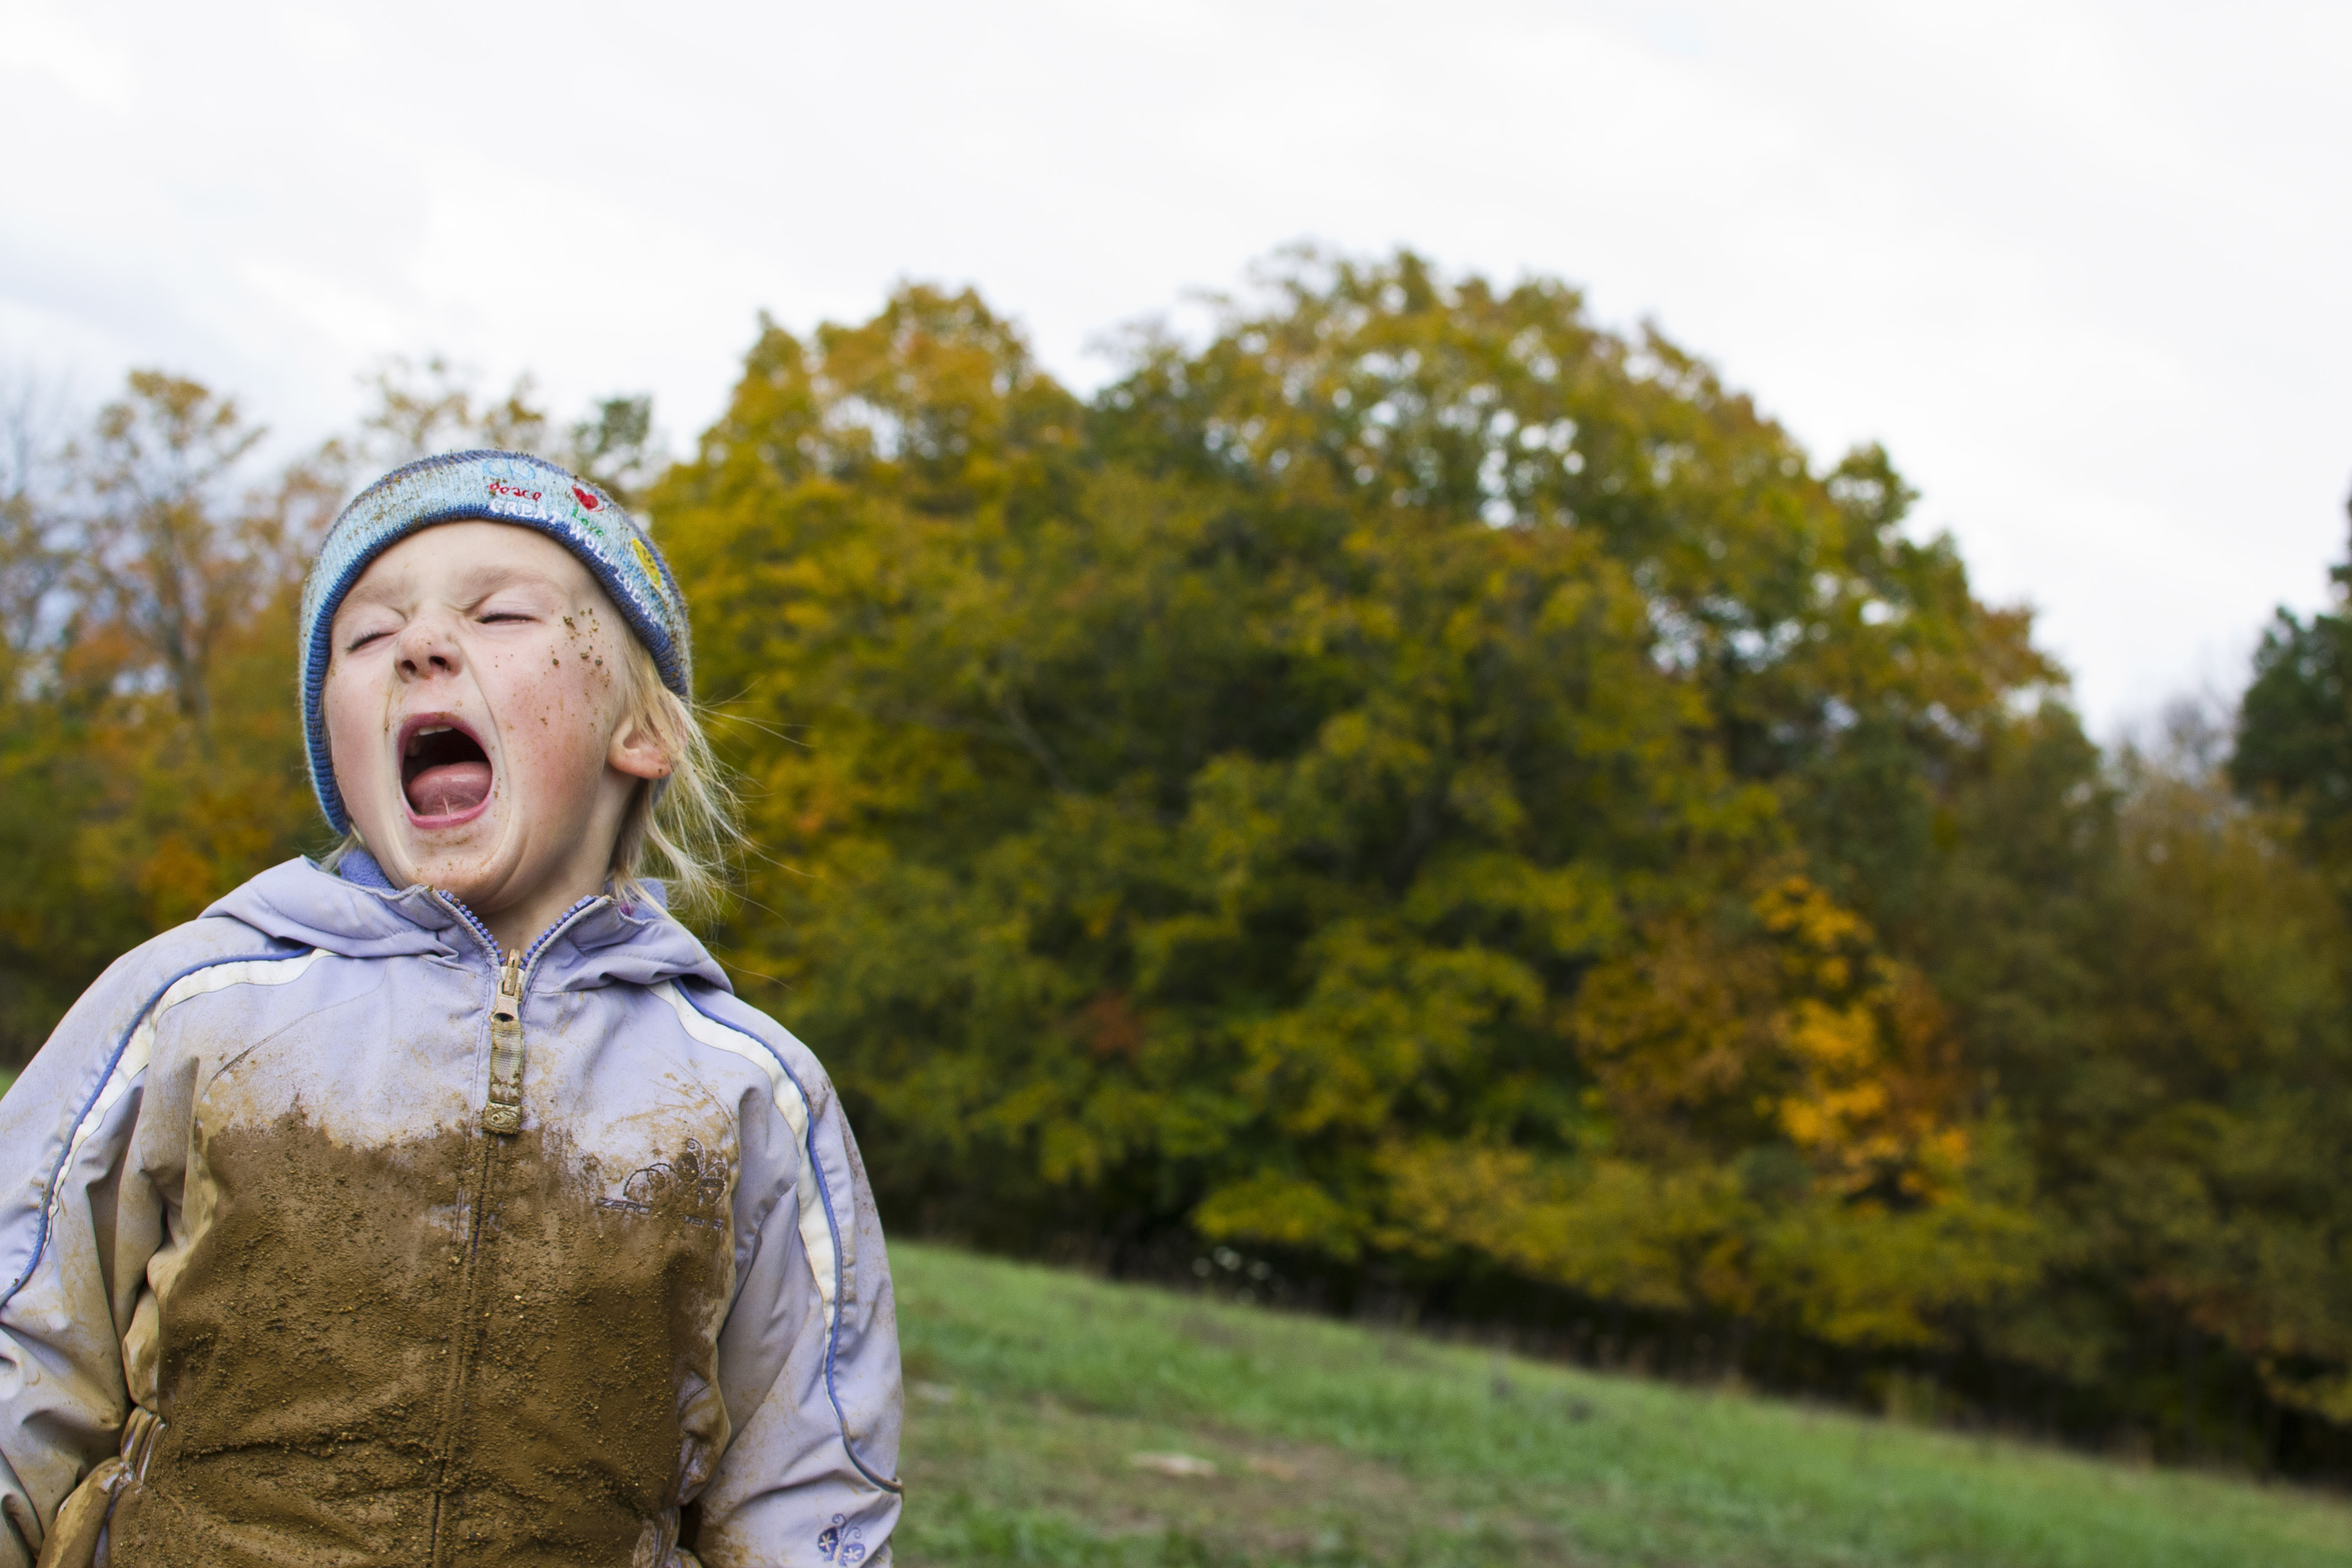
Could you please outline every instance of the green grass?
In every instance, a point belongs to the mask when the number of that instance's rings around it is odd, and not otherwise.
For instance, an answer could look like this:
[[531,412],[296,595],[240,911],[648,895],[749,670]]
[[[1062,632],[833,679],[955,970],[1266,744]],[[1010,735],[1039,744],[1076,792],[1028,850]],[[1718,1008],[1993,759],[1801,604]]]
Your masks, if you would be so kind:
[[[2332,1496],[2191,1472],[2157,1469],[1741,1395],[1584,1373],[1488,1352],[900,1243],[893,1250],[909,1389],[903,1473],[909,1488],[898,1556],[909,1568],[984,1563],[1101,1565],[1637,1564],[1693,1568],[1844,1564],[2071,1568],[2352,1564],[2352,1506]],[[1151,1454],[1189,1456],[1213,1464],[1215,1475],[1167,1475],[1132,1462]]]

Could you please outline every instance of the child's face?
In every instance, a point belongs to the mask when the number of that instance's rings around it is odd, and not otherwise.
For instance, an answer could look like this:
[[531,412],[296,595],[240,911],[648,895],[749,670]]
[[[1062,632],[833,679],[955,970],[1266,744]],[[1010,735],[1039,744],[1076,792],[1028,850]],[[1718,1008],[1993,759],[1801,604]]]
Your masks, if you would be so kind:
[[478,521],[434,525],[377,556],[341,602],[331,627],[331,653],[322,700],[336,784],[367,846],[396,886],[418,881],[456,893],[511,942],[497,915],[549,908],[549,919],[579,896],[601,890],[622,821],[637,782],[664,775],[669,765],[648,732],[625,716],[624,660],[633,636],[587,568],[562,545],[527,528]]

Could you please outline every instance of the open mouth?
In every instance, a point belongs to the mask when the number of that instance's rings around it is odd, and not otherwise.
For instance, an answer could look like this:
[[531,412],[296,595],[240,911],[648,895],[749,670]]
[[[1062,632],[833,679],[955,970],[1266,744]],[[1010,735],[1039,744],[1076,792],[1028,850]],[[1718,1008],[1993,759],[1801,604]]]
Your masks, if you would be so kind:
[[423,717],[405,725],[401,763],[403,792],[413,816],[423,822],[440,823],[470,816],[483,806],[490,793],[493,771],[483,747],[465,728],[450,721]]

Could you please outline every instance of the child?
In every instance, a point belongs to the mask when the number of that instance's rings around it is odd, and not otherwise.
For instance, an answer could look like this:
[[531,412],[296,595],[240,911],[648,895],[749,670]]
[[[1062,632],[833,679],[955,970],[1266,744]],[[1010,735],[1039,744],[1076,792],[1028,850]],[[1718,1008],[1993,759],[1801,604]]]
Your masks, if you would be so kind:
[[880,1564],[896,1516],[899,1378],[891,1289],[877,1216],[855,1143],[823,1070],[795,1037],[730,994],[724,973],[636,873],[651,845],[688,885],[709,879],[694,843],[725,820],[690,709],[686,608],[650,540],[604,492],[533,457],[473,451],[410,464],[360,494],[329,531],[303,595],[301,696],[316,795],[344,846],[326,862],[281,864],[115,963],[68,1014],[0,1110],[0,1564]]

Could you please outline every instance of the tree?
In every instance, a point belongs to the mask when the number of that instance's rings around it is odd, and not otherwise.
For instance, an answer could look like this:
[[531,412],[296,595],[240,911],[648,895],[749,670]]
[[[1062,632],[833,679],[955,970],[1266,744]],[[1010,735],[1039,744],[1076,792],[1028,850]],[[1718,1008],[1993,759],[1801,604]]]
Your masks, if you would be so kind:
[[[0,404],[0,844],[13,872],[0,897],[0,1052],[20,1063],[106,963],[269,865],[327,843],[310,797],[295,689],[294,639],[299,587],[320,534],[357,482],[412,456],[463,445],[546,446],[553,425],[522,383],[493,400],[437,356],[420,366],[393,360],[373,373],[374,405],[356,431],[273,469],[257,461],[265,434],[228,398],[189,378],[142,369],[70,441],[56,438],[63,416],[27,384]],[[607,400],[572,430],[594,433],[601,459],[624,474],[649,460],[650,409],[644,400]]]
[[387,356],[362,379],[373,400],[353,440],[330,444],[351,468],[371,473],[436,453],[478,447],[525,451],[552,458],[604,487],[625,505],[633,505],[655,471],[666,459],[648,395],[615,395],[593,400],[585,416],[560,430],[538,400],[531,376],[519,375],[503,396],[488,396],[477,390],[475,374],[443,355],[433,353],[420,362],[400,355]]
[[2236,745],[2228,763],[2231,778],[2240,790],[2298,811],[2312,842],[2338,865],[2352,864],[2352,616],[2345,603],[2352,594],[2352,561],[2330,569],[2336,607],[2304,619],[2282,605],[2255,653],[2252,678],[2241,701]]
[[1664,340],[1608,335],[1559,285],[1444,282],[1410,254],[1374,267],[1300,258],[1200,352],[1158,342],[1090,408],[1040,375],[1017,335],[973,298],[910,288],[865,327],[763,332],[730,412],[652,499],[698,620],[698,668],[731,722],[772,867],[754,874],[731,951],[777,984],[869,1110],[881,1178],[907,1211],[1006,1239],[1055,1227],[1142,1238],[1181,1228],[1350,1268],[1376,1258],[1430,1277],[1494,1268],[1675,1310],[1773,1315],[1858,1344],[1939,1344],[1958,1313],[2030,1279],[2036,1243],[1970,1131],[1979,1111],[1934,987],[1833,889],[1862,879],[1803,826],[1877,745],[1931,801],[2013,728],[2007,703],[2056,684],[2017,617],[1979,607],[1949,547],[1901,535],[1901,484],[1879,453],[1816,474],[1790,438]]

